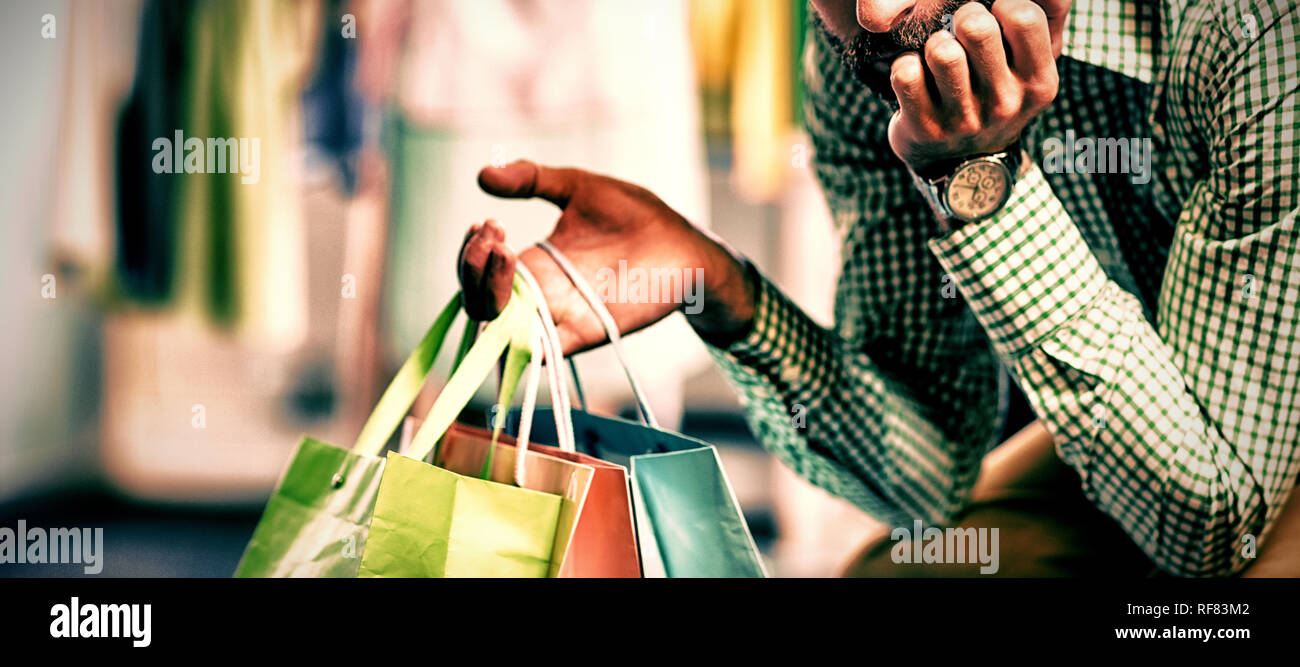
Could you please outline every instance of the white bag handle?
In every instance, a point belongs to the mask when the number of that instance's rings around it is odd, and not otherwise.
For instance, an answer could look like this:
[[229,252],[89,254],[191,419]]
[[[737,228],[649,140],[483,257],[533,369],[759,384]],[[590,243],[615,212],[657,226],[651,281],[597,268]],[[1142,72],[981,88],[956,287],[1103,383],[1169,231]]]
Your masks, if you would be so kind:
[[[628,362],[621,343],[621,335],[614,319],[602,301],[578,270],[562,253],[547,241],[543,240],[535,244],[549,254],[568,278],[596,315],[602,326],[631,386],[636,403],[645,424],[658,428],[658,423],[654,416],[644,392],[635,377]],[[578,378],[574,368],[574,379],[576,384]],[[538,295],[539,302],[544,302],[544,298]],[[517,263],[522,266],[522,262]],[[558,345],[558,335],[556,341]]]
[[518,485],[523,486],[525,453],[528,445],[538,392],[540,372],[543,356],[546,362],[547,381],[551,391],[558,444],[562,451],[572,453],[576,451],[567,381],[563,371],[564,359],[554,322],[539,285],[522,262],[517,262],[517,272],[534,293],[538,304],[537,321],[533,334],[534,351],[530,359],[523,406],[516,438],[515,478]]
[[[560,448],[567,452],[574,452],[576,439],[571,418],[571,406],[568,381],[563,371],[565,360],[557,329],[539,283],[522,262],[517,262],[517,272],[533,292],[542,329],[548,380],[557,421],[557,436],[560,440]],[[563,427],[559,424],[563,419]]]

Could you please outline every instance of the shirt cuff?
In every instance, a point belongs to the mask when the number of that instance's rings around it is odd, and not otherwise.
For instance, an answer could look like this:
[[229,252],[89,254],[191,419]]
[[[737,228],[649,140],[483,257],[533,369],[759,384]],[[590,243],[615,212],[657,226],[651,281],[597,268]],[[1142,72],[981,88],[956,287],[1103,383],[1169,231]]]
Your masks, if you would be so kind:
[[970,224],[929,243],[939,262],[952,277],[1000,355],[1006,358],[1015,358],[1038,346],[1053,331],[1083,311],[1104,289],[1109,279],[1046,180],[1040,168],[1035,165],[1017,181],[1006,207],[985,222]]
[[825,328],[815,322],[768,279],[755,271],[759,279],[758,296],[752,328],[745,337],[724,348],[713,348],[715,354],[747,371],[760,373],[793,386],[809,379],[810,374],[802,372],[807,365],[829,364],[833,346],[827,338]]

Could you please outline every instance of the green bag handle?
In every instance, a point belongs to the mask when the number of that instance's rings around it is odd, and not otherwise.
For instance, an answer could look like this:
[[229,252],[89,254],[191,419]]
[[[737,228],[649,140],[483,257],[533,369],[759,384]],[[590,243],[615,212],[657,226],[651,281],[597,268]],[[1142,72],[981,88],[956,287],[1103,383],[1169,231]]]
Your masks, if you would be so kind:
[[[429,411],[422,426],[412,440],[408,456],[417,460],[425,460],[435,449],[440,439],[472,398],[477,389],[488,376],[497,360],[521,331],[526,335],[531,328],[536,308],[532,296],[525,290],[520,289],[521,282],[517,279],[510,299],[498,317],[491,322],[472,345]],[[502,393],[509,399],[518,380],[517,374],[512,382],[508,376],[502,380]]]
[[444,308],[415,349],[405,361],[382,395],[361,431],[352,449],[353,453],[366,456],[378,456],[414,402],[425,382],[435,359],[460,308],[460,292],[458,291]]
[[457,368],[458,369],[473,343],[479,327],[479,322],[467,317],[466,322],[453,364],[452,369],[453,374]]
[[[503,369],[497,401],[498,406],[507,405],[512,398],[520,377],[532,354],[525,341],[521,344],[520,337],[517,333],[512,339],[506,353],[506,363]],[[452,369],[453,374],[459,369],[475,340],[479,325],[477,321],[467,318]],[[495,447],[502,429],[502,423],[498,415],[493,417],[493,430],[492,445],[480,473],[480,479],[488,479],[494,457]],[[437,448],[435,446],[434,459],[436,461]]]
[[[536,358],[532,349],[531,326],[523,326],[515,330],[508,347],[496,404],[503,410],[511,403],[519,381],[525,370]],[[488,479],[491,471],[497,442],[503,429],[504,421],[499,414],[492,422],[492,436],[490,446],[479,475],[481,479]],[[521,464],[525,459],[521,454],[516,461]],[[515,476],[520,480],[520,474]]]

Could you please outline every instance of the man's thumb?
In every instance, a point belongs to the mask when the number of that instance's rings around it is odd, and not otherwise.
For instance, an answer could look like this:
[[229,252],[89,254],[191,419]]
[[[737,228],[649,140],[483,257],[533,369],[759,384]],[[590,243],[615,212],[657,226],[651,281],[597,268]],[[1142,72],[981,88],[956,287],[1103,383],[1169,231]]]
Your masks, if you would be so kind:
[[478,174],[478,185],[486,192],[495,196],[509,198],[524,198],[537,197],[547,200],[561,208],[566,207],[583,173],[575,169],[545,167],[526,160],[521,160],[502,167],[485,167]]

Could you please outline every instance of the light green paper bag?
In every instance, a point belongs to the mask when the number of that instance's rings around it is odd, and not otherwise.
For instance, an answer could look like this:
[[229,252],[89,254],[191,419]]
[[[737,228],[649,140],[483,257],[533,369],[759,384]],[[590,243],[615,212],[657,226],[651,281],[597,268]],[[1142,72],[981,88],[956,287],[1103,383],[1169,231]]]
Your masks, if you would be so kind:
[[280,482],[269,500],[235,573],[236,577],[327,577],[343,578],[355,576],[366,537],[371,513],[385,462],[383,458],[356,453],[306,436],[301,442]]
[[[524,452],[523,475],[527,489],[516,485],[512,473],[518,449],[504,444],[465,438],[450,438],[437,448],[457,416],[439,399],[412,442],[410,456],[391,453],[379,489],[371,523],[369,540],[357,575],[361,577],[492,577],[535,578],[555,576],[564,558],[594,474],[593,468],[533,452]],[[522,326],[512,344],[502,384],[500,403],[507,405],[529,354],[518,354],[530,344]],[[437,466],[424,463],[432,450]]]
[[562,500],[559,496],[462,475],[395,453],[390,453],[371,524],[370,542],[364,554],[358,577],[494,577],[539,578],[548,575]]
[[[305,436],[268,502],[236,571],[235,577],[353,577],[357,573],[368,536],[371,517],[386,460],[379,455],[418,394],[459,310],[459,293],[453,297],[386,389],[351,451]],[[489,324],[439,398],[448,405],[458,403],[463,407],[514,336],[513,329],[524,322],[519,313],[528,306],[513,298],[498,318]],[[453,395],[457,389],[469,386],[468,394]]]

